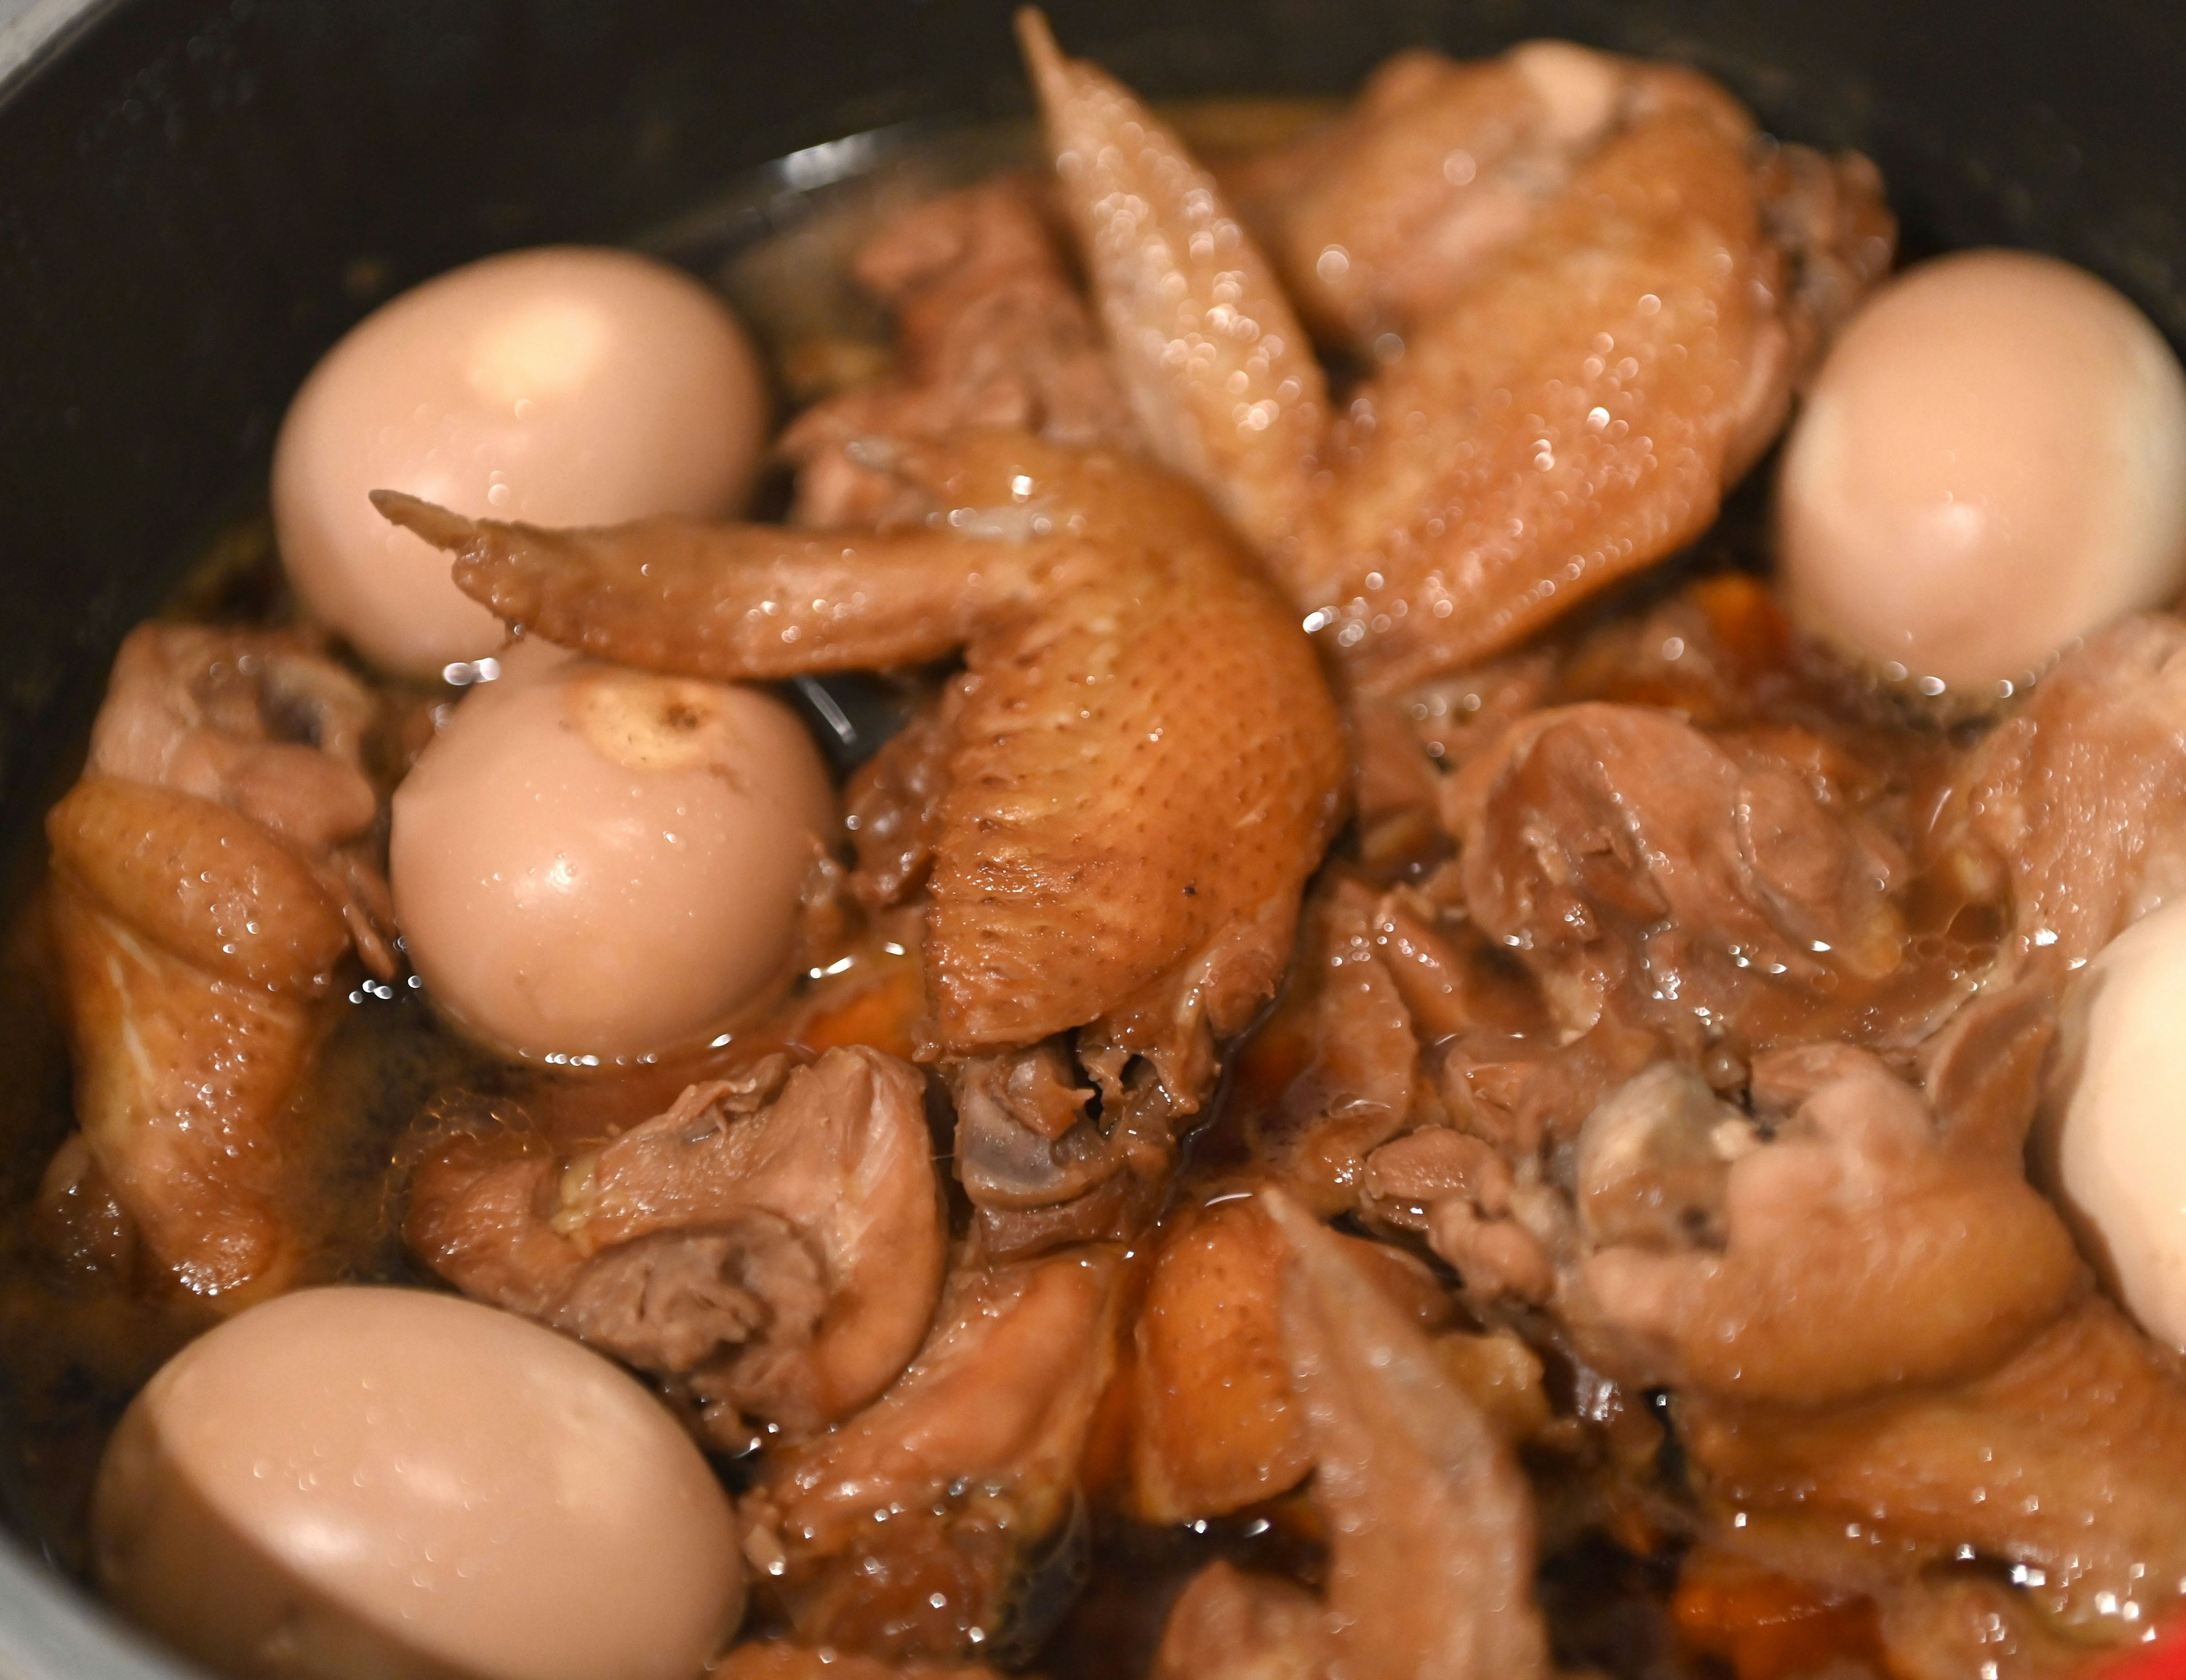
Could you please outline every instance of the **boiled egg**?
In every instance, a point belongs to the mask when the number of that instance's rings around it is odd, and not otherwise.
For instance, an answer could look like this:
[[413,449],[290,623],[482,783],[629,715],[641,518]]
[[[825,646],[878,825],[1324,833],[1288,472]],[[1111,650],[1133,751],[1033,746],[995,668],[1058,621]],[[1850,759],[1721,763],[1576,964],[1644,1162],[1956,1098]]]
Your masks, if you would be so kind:
[[390,874],[397,921],[426,996],[474,1038],[521,1056],[591,1067],[703,1041],[787,977],[804,879],[835,828],[833,792],[811,737],[788,707],[758,689],[650,675],[571,655],[527,638],[501,660],[501,679],[473,688],[393,796]]
[[381,518],[367,498],[378,487],[410,492],[467,514],[556,525],[608,524],[658,512],[714,517],[736,511],[752,483],[763,441],[767,408],[756,360],[739,325],[715,295],[679,272],[626,251],[552,247],[499,255],[454,270],[397,297],[359,323],[324,356],[294,397],[277,440],[271,492],[275,532],[286,570],[303,605],[385,670],[422,677],[492,652],[503,638],[499,621],[453,585],[446,556]]
[[690,1680],[733,1633],[743,1613],[743,1578],[731,1510],[705,1459],[661,1404],[626,1373],[579,1344],[512,1315],[451,1296],[401,1288],[344,1287],[303,1291],[256,1307],[189,1344],[158,1372],[126,1412],[101,1464],[92,1509],[95,1568],[108,1598],[143,1626],[217,1672],[233,1676],[396,1680]]
[[2186,899],[2173,899],[2118,934],[2077,976],[2064,1011],[2054,1064],[2058,1071],[2037,1133],[2037,1156],[2088,1253],[2112,1291],[2149,1333],[2186,1351]]
[[2162,335],[2128,300],[2091,274],[2049,256],[1982,250],[1925,263],[1886,286],[1851,322],[1827,356],[1787,445],[1779,491],[1781,573],[1795,615],[1809,629],[1893,679],[1986,702],[2021,686],[2070,644],[2121,613],[2169,602],[2186,582],[2186,377]]

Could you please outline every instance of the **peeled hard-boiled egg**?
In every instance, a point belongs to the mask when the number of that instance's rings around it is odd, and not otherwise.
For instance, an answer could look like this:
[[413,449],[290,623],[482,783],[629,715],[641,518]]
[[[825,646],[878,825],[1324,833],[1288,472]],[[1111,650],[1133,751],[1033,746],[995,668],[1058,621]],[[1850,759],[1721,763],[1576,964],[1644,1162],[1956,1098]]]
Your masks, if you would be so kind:
[[212,1669],[233,1676],[395,1680],[689,1680],[736,1631],[744,1599],[742,1564],[729,1504],[703,1456],[653,1395],[600,1355],[521,1319],[454,1297],[411,1290],[348,1287],[303,1291],[256,1307],[192,1342],[161,1369],[127,1410],[102,1461],[92,1509],[95,1561],[104,1590],[128,1616]]
[[2168,602],[2186,581],[2186,375],[2157,329],[2125,298],[2088,272],[2045,255],[1984,250],[1920,265],[1882,289],[1849,325],[1826,359],[1785,451],[1780,492],[1781,565],[1793,611],[1808,628],[1877,666],[1888,676],[1985,699],[2033,677],[2060,650],[2120,613]]
[[2186,899],[2174,899],[2118,934],[2078,975],[2064,1013],[2054,1063],[2059,1072],[2037,1133],[2037,1149],[2049,1178],[2105,1280],[2147,1331],[2186,1351]]
[[789,708],[758,690],[639,673],[525,641],[508,652],[500,680],[473,688],[393,797],[390,872],[397,921],[428,998],[477,1037],[517,1055],[591,1064],[674,1049],[710,1034],[770,988],[792,953],[802,881],[835,824],[832,790],[811,738]]
[[453,271],[399,296],[357,324],[321,361],[294,398],[277,442],[271,490],[276,535],[287,570],[304,605],[385,669],[422,677],[493,652],[504,634],[497,619],[454,586],[446,555],[382,518],[367,499],[374,488],[407,491],[467,514],[556,525],[606,524],[661,512],[712,518],[733,512],[748,491],[762,447],[766,406],[756,361],[739,326],[715,294],[674,269],[625,251],[552,247],[495,256]]

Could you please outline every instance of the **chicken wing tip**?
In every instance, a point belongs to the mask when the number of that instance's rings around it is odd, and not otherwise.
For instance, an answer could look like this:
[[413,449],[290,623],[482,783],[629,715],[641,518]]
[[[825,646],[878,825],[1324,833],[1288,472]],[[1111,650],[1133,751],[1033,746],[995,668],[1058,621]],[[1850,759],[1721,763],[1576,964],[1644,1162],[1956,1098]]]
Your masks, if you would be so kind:
[[1019,7],[1014,16],[1014,26],[1019,46],[1035,84],[1047,84],[1062,75],[1067,65],[1044,11],[1034,5]]
[[474,521],[423,498],[389,489],[376,489],[368,493],[373,507],[390,522],[410,530],[437,547],[451,552],[460,549],[475,531]]

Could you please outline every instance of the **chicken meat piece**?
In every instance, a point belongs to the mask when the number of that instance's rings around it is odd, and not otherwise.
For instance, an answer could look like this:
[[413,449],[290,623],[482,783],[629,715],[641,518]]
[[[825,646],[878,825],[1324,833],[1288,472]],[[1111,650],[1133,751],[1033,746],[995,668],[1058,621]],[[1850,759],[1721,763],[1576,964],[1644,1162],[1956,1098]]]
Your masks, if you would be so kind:
[[[1302,889],[1339,819],[1347,767],[1339,720],[1309,644],[1219,520],[1186,485],[1128,459],[1057,451],[1023,434],[990,433],[934,448],[917,473],[948,512],[930,529],[853,538],[654,519],[610,531],[556,533],[465,519],[402,496],[379,497],[388,515],[457,554],[457,579],[502,616],[565,644],[647,669],[725,680],[915,663],[963,648],[967,663],[939,714],[952,733],[925,888],[931,899],[923,953],[937,1053],[953,1068],[961,1106],[981,1117],[959,1149],[959,1169],[1003,1252],[1113,1233],[1106,1216],[1023,1222],[1128,1175],[1152,1193],[1106,1191],[1124,1227],[1151,1212],[1174,1151],[1174,1121],[1197,1111],[1215,1079],[1215,1044],[1241,1030],[1273,992],[1288,959]],[[1099,1119],[1067,1093],[1094,1088],[1046,1077],[1042,1043],[1062,1034],[1104,1100]],[[991,1058],[1033,1057],[1023,1072]]]
[[1530,230],[1539,215],[1569,187],[1575,169],[1613,132],[1654,106],[1720,100],[1722,96],[1690,71],[1628,60],[1557,41],[1533,41],[1493,59],[1461,63],[1423,48],[1401,52],[1376,69],[1341,118],[1279,149],[1251,157],[1220,172],[1220,183],[1280,274],[1286,290],[1320,339],[1369,350],[1380,334],[1403,332],[1440,310]]
[[2015,910],[2010,955],[2017,965],[2057,980],[2081,966],[2132,921],[2186,888],[2186,620],[2169,614],[2138,614],[2109,625],[2063,659],[1966,757],[1939,824],[2009,878]]
[[1516,724],[1443,786],[1444,820],[1460,843],[1466,906],[1477,923],[1535,973],[1564,1032],[1583,1031],[1611,1006],[1625,1018],[1697,1044],[1730,1029],[1757,1047],[1839,1033],[1900,1047],[1920,1041],[1976,989],[1990,954],[1975,940],[1914,938],[1906,906],[1925,875],[1893,835],[1866,813],[1853,776],[1834,769],[1824,743],[1794,730],[1712,735],[1653,707],[1594,703],[1539,710]]
[[1840,1405],[1903,1388],[1962,1381],[1999,1367],[2088,1291],[2088,1274],[2055,1209],[2026,1183],[2021,1151],[1941,1129],[1925,1100],[1868,1050],[1825,1044],[1772,1053],[1756,1061],[1752,1080],[1756,1109],[1780,1117],[1768,1142],[1691,1075],[1668,1067],[1651,1070],[1595,1112],[1578,1140],[1576,1202],[1589,1251],[1558,1306],[1595,1363],[1628,1382],[1792,1405]]
[[1072,282],[1032,180],[1006,175],[919,204],[888,221],[858,252],[852,266],[864,289],[894,311],[898,331],[896,372],[809,407],[783,433],[777,450],[798,468],[795,523],[812,527],[875,526],[918,519],[927,509],[917,490],[888,470],[894,443],[941,440],[969,429],[1018,428],[1064,448],[1135,449],[1135,431],[1090,315]]
[[1771,1551],[1813,1578],[1833,1574],[1858,1591],[1903,1578],[1923,1560],[1984,1560],[2004,1569],[2044,1621],[2080,1644],[2127,1643],[2178,1614],[2186,1589],[2186,1508],[2176,1496],[2177,1466],[2186,1453],[2186,1392],[2172,1363],[2107,1302],[2090,1296],[2060,1315],[1997,1369],[1953,1386],[1897,1390],[1851,1406],[1751,1405],[1703,1396],[1682,1397],[1676,1408],[1681,1440],[1712,1504],[1747,1515],[1743,1526],[1724,1526],[1726,1543]]
[[297,1109],[300,1089],[326,1028],[338,972],[353,946],[383,977],[394,973],[384,884],[372,858],[381,804],[361,759],[375,705],[357,683],[297,638],[147,624],[123,644],[81,779],[48,815],[50,906],[70,1031],[80,1134],[59,1156],[42,1194],[48,1205],[110,1208],[132,1233],[124,1248],[150,1277],[227,1308],[277,1291],[295,1280],[308,1255],[309,1117]]
[[759,1589],[801,1643],[838,1646],[891,1661],[994,1656],[1034,1639],[1056,1608],[1045,1571],[1068,1573],[1080,1507],[1077,1473],[1096,1408],[1113,1368],[1122,1255],[1101,1246],[993,1268],[962,1264],[951,1272],[933,1330],[911,1364],[881,1398],[827,1435],[770,1455],[743,1509]]
[[[1220,180],[1317,334],[1372,355],[1376,339],[1432,318],[1531,232],[1538,217],[1569,188],[1578,167],[1621,131],[1679,110],[1724,110],[1726,96],[1707,79],[1679,66],[1624,59],[1557,41],[1534,41],[1493,59],[1460,63],[1428,50],[1400,52],[1369,78],[1351,109],[1337,122],[1223,171]],[[1754,160],[1755,184],[1770,232],[1793,264],[1784,313],[1802,362],[1890,266],[1895,231],[1872,165],[1853,153],[1831,159],[1806,148],[1763,143]]]
[[905,1369],[926,1335],[940,1291],[948,1234],[924,1107],[924,1078],[916,1069],[869,1048],[832,1049],[810,1067],[787,1072],[778,1056],[743,1078],[691,1086],[667,1112],[569,1160],[515,1130],[451,1138],[421,1163],[413,1178],[406,1239],[423,1262],[468,1296],[551,1324],[642,1369],[678,1380],[704,1407],[710,1433],[726,1445],[748,1442],[747,1417],[804,1435],[840,1421],[872,1401]]
[[1936,1578],[1917,1577],[1881,1588],[1875,1596],[1879,1665],[1895,1680],[1961,1680],[1962,1676],[1996,1674],[1997,1680],[2065,1680],[2094,1672],[2101,1659],[2091,1662],[2088,1645],[2071,1627],[2054,1626],[2023,1590],[1975,1566],[1938,1571]]
[[[1243,1578],[1202,1577],[1179,1604],[1164,1657],[1197,1648],[1209,1623],[1236,1630],[1236,1674],[1442,1677],[1443,1680],[1518,1680],[1550,1672],[1546,1634],[1532,1591],[1535,1567],[1533,1500],[1508,1443],[1466,1392],[1411,1318],[1388,1298],[1343,1242],[1280,1192],[1267,1193],[1262,1203],[1292,1251],[1285,1288],[1283,1338],[1314,1464],[1313,1498],[1326,1520],[1331,1546],[1319,1626],[1293,1594]],[[1210,1671],[1228,1679],[1233,1672],[1225,1660]]]
[[[1675,550],[1712,523],[1724,488],[1765,448],[1820,337],[1819,305],[1802,297],[1783,239],[1822,231],[1845,241],[1820,284],[1833,312],[1886,266],[1890,225],[1871,170],[1848,165],[1825,194],[1776,154],[1758,171],[1752,120],[1725,93],[1690,74],[1628,68],[1569,49],[1532,49],[1542,138],[1561,120],[1600,136],[1500,247],[1488,238],[1473,275],[1421,316],[1338,415],[1276,275],[1214,180],[1130,92],[1091,65],[1063,59],[1036,17],[1023,31],[1052,151],[1122,381],[1154,456],[1203,484],[1255,544],[1360,687],[1390,692],[1486,658],[1615,579]],[[1387,136],[1370,110],[1352,137],[1369,171]],[[1395,135],[1416,173],[1433,142]],[[1426,181],[1425,215],[1463,190]],[[1417,64],[1397,72],[1396,92],[1425,80]],[[1439,121],[1443,109],[1431,91],[1418,106]],[[1796,199],[1772,216],[1766,193]],[[1399,188],[1393,176],[1374,196],[1385,204]],[[1523,89],[1523,61],[1502,71]]]
[[1411,1123],[1424,1090],[1417,1072],[1419,1044],[1414,1022],[1376,928],[1376,896],[1358,882],[1338,880],[1315,895],[1309,908],[1298,962],[1282,1007],[1256,1034],[1244,1067],[1244,1123],[1254,1158],[1270,1166],[1293,1192],[1325,1215],[1345,1210],[1358,1200],[1366,1156]]

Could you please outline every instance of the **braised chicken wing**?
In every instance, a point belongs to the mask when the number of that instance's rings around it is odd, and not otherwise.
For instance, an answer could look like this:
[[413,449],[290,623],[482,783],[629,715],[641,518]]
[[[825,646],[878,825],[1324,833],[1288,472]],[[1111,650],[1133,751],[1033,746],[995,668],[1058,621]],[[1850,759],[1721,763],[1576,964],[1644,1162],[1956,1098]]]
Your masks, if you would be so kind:
[[[937,1051],[951,1062],[964,1126],[958,1169],[1002,1252],[1127,1230],[1150,1213],[1173,1152],[1173,1120],[1196,1111],[1214,1083],[1215,1043],[1238,1032],[1274,989],[1288,955],[1301,891],[1339,816],[1344,758],[1337,715],[1309,646],[1209,509],[1180,482],[1117,456],[1059,451],[1026,435],[995,432],[935,447],[914,469],[939,510],[933,525],[899,533],[828,537],[658,520],[603,532],[552,533],[461,518],[404,497],[382,496],[386,512],[455,553],[457,580],[499,613],[549,638],[646,668],[725,680],[903,664],[965,650],[967,668],[942,705],[950,747],[932,842],[924,957]],[[1087,1085],[1039,1046],[1069,1033]],[[1077,1209],[1059,1225],[1041,1216],[1066,1203]]]
[[[1445,172],[1466,150],[1443,148],[1418,194],[1422,217],[1452,216],[1449,294],[1387,348],[1392,358],[1335,414],[1302,324],[1220,187],[1131,93],[1093,66],[1062,59],[1035,17],[1022,29],[1052,150],[1124,384],[1154,455],[1209,488],[1364,687],[1391,691],[1492,655],[1610,581],[1689,541],[1712,520],[1724,487],[1755,460],[1785,416],[1791,386],[1819,343],[1819,316],[1792,285],[1785,239],[1821,231],[1850,252],[1830,266],[1832,316],[1887,267],[1890,226],[1870,169],[1847,166],[1839,215],[1819,215],[1812,192],[1772,226],[1763,193],[1801,187],[1802,171],[1754,167],[1752,121],[1725,94],[1698,78],[1572,53],[1519,60],[1488,102],[1517,97],[1563,184],[1545,186],[1538,205],[1472,195],[1472,208],[1523,224],[1503,242],[1449,204],[1472,187]],[[1418,62],[1399,70],[1348,136],[1326,142],[1330,159],[1397,165],[1378,200],[1428,161],[1450,107]],[[1363,297],[1438,289],[1369,272]],[[1314,273],[1341,269],[1349,247],[1330,244],[1310,255]],[[1335,199],[1343,196],[1340,164],[1316,173]],[[1575,135],[1569,154],[1551,138],[1563,124]],[[1477,121],[1458,94],[1460,126]]]
[[874,1050],[833,1049],[810,1067],[788,1072],[775,1056],[741,1077],[689,1087],[666,1112],[569,1159],[517,1130],[457,1135],[421,1163],[413,1179],[406,1235],[414,1252],[466,1294],[552,1324],[642,1369],[679,1380],[703,1406],[711,1432],[732,1447],[749,1440],[745,1417],[806,1434],[850,1416],[898,1376],[923,1339],[940,1291],[947,1235],[918,1072]]
[[[1376,340],[1430,319],[1529,233],[1589,159],[1622,130],[1680,110],[1724,110],[1727,98],[1715,84],[1681,66],[1626,59],[1558,41],[1535,41],[1493,59],[1455,62],[1428,50],[1402,51],[1374,72],[1342,118],[1283,148],[1221,171],[1222,182],[1317,334],[1373,353]],[[1854,154],[1830,159],[1804,147],[1765,145],[1753,166],[1765,221],[1793,264],[1783,311],[1800,363],[1810,357],[1813,336],[1836,326],[1889,266],[1893,230],[1873,167]]]
[[49,1205],[109,1206],[137,1270],[224,1306],[280,1290],[305,1259],[309,1117],[295,1107],[300,1085],[328,1024],[328,1003],[339,968],[353,945],[383,977],[393,972],[384,888],[371,853],[380,803],[361,758],[376,705],[356,681],[299,638],[147,624],[124,643],[81,781],[48,815],[53,921],[74,1051],[80,1136],[62,1149],[42,1194]]

